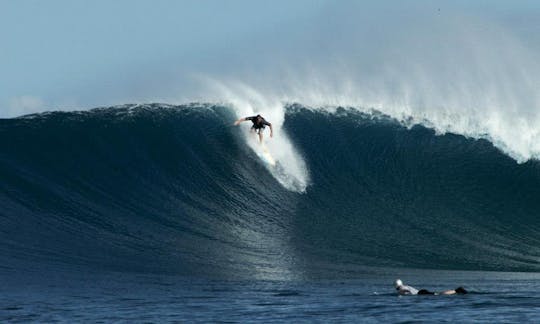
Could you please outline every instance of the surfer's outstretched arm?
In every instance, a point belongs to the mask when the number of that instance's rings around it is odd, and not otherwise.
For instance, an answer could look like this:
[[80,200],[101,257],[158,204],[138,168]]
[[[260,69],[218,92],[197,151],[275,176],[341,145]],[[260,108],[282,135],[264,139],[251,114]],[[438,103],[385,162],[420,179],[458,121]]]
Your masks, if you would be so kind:
[[247,120],[246,118],[241,118],[237,120],[234,122],[235,127],[236,126],[242,122],[244,121],[248,121]]

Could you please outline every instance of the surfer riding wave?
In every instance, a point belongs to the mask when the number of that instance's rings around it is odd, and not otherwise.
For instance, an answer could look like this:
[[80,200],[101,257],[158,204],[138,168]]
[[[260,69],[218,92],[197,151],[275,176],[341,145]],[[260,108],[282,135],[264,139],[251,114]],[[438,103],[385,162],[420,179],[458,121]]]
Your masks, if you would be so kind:
[[238,125],[242,122],[247,121],[252,121],[253,124],[251,128],[251,132],[256,132],[259,136],[259,142],[262,143],[263,141],[263,132],[266,126],[270,126],[270,137],[273,137],[273,131],[272,124],[265,120],[262,116],[258,114],[259,115],[249,117],[241,118],[236,121],[235,120],[234,126]]

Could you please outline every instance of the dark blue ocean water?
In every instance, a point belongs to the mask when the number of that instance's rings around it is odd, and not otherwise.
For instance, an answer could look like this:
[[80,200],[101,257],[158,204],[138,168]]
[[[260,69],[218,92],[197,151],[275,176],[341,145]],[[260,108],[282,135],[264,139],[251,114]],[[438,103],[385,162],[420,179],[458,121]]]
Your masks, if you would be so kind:
[[467,287],[472,293],[458,296],[398,296],[394,293],[392,283],[395,276],[385,273],[344,280],[289,281],[239,280],[211,280],[159,275],[115,273],[103,274],[75,274],[56,273],[44,278],[35,277],[21,281],[3,281],[0,297],[0,321],[6,322],[237,322],[451,322],[455,321],[492,323],[497,322],[531,323],[537,322],[540,311],[540,275],[527,273],[455,272],[402,270],[399,275],[408,283],[435,290],[454,289],[457,283]]
[[[408,128],[379,113],[366,114],[342,107],[331,113],[292,105],[287,108],[283,129],[305,163],[310,181],[303,193],[283,186],[247,145],[242,128],[230,126],[237,116],[227,107],[199,104],[177,106],[153,105],[130,105],[79,112],[57,112],[0,120],[0,321],[123,321],[127,322],[196,321],[287,321],[381,321],[385,322],[451,320],[498,322],[531,322],[539,315],[540,223],[540,165],[537,160],[519,164],[484,140],[469,139],[455,134],[438,135],[423,126]],[[415,287],[437,291],[463,286],[473,293],[463,296],[396,296],[392,285],[396,277]]]

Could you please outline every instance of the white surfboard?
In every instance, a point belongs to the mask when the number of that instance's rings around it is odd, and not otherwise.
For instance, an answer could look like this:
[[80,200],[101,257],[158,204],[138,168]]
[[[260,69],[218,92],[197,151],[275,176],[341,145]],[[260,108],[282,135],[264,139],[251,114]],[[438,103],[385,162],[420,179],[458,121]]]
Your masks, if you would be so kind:
[[272,166],[274,166],[276,165],[276,161],[275,160],[271,155],[269,151],[265,145],[263,144],[261,144],[259,148],[257,150],[257,155],[266,163]]

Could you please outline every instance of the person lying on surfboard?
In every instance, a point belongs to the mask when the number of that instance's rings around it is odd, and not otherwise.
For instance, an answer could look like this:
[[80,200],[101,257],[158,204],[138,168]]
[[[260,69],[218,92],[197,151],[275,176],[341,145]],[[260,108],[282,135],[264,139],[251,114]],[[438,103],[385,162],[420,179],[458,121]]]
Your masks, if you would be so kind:
[[253,124],[251,128],[251,132],[254,132],[258,134],[260,143],[262,143],[263,139],[263,134],[262,134],[265,128],[265,126],[269,126],[270,128],[270,137],[273,137],[273,131],[272,124],[266,121],[261,115],[256,115],[258,116],[254,116],[242,118],[238,119],[234,124],[235,126],[239,124],[244,121],[252,121]]
[[399,279],[397,279],[394,284],[397,291],[399,295],[444,295],[465,294],[469,293],[463,287],[459,287],[455,289],[450,290],[446,290],[438,293],[429,291],[425,289],[421,289],[419,290],[413,287],[406,285]]

